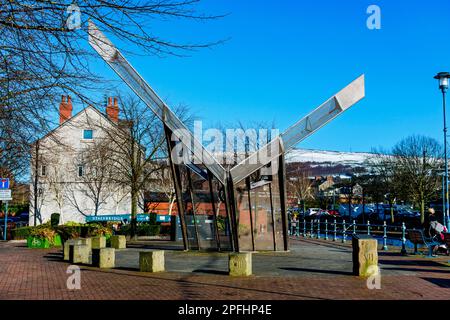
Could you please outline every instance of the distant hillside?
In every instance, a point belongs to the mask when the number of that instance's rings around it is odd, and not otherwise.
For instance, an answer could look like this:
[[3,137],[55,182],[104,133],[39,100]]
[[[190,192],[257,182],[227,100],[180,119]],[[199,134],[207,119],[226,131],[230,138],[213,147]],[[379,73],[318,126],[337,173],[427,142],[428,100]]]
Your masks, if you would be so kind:
[[286,161],[288,165],[288,168],[293,168],[299,166],[313,176],[320,176],[346,174],[350,174],[365,171],[366,167],[365,161],[372,155],[370,153],[354,152],[322,151],[322,150],[295,149],[286,154]]

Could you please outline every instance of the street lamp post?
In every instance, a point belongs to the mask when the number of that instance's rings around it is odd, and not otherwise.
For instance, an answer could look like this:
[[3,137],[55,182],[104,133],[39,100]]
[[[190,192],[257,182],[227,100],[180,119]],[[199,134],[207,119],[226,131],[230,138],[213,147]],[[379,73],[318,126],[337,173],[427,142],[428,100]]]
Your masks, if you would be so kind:
[[440,72],[433,78],[439,80],[439,89],[441,90],[443,99],[443,109],[444,131],[444,152],[445,172],[444,176],[445,182],[444,186],[445,188],[445,196],[444,221],[444,225],[446,225],[448,230],[450,227],[449,203],[448,180],[448,170],[447,147],[447,136],[446,113],[446,93],[449,87],[449,83],[450,73],[446,72]]

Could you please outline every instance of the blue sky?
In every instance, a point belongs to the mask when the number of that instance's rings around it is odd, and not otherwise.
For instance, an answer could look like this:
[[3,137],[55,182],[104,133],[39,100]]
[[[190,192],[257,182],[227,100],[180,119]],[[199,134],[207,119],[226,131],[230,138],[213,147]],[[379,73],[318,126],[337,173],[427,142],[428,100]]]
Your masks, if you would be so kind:
[[[333,1],[329,0],[312,1],[276,0],[257,1],[247,0],[204,0],[199,7],[203,12],[213,14],[230,13],[225,18],[207,22],[179,21],[151,22],[150,27],[155,33],[172,39],[189,42],[212,41],[229,38],[224,44],[191,53],[189,57],[150,57],[127,56],[131,63],[165,100],[172,104],[185,103],[197,118],[203,120],[205,127],[220,124],[229,126],[238,122],[273,121],[282,131],[338,91],[362,73],[366,74],[366,98],[298,146],[305,148],[344,151],[370,151],[374,146],[388,148],[409,134],[423,134],[442,141],[442,109],[440,93],[434,75],[440,71],[450,71],[450,0]],[[370,30],[366,27],[367,7],[376,3],[381,9],[381,30]],[[109,77],[116,79],[106,65],[100,64],[95,68]]]

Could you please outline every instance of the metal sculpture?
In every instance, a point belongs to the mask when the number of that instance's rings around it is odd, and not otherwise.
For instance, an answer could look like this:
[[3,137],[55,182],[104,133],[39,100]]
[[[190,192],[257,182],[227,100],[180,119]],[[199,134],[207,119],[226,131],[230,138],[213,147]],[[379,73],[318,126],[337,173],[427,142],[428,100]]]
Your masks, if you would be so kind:
[[[89,20],[89,43],[102,58],[163,122],[168,146],[171,171],[177,199],[177,211],[180,219],[181,233],[185,249],[246,251],[263,250],[288,250],[287,210],[286,205],[285,154],[301,141],[311,135],[364,97],[364,75],[360,76],[346,87],[278,136],[240,162],[226,169],[204,147],[131,65],[114,45],[98,28],[93,22]],[[190,161],[183,163],[174,160],[173,151],[179,142],[191,155],[199,164],[195,164]]]

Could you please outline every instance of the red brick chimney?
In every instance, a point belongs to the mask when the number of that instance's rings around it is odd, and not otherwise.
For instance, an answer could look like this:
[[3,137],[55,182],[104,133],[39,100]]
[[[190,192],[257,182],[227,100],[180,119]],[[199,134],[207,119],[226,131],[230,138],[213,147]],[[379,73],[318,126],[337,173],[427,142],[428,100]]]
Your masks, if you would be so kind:
[[119,110],[118,101],[117,97],[114,97],[114,105],[112,101],[113,98],[111,97],[108,98],[108,103],[106,109],[106,113],[110,120],[116,123],[118,123],[119,118]]
[[[65,97],[67,96],[62,95],[61,101],[59,109],[60,117],[60,124],[61,124],[72,117],[72,110],[73,110],[71,98],[70,96]],[[67,97],[67,101],[66,99]]]

